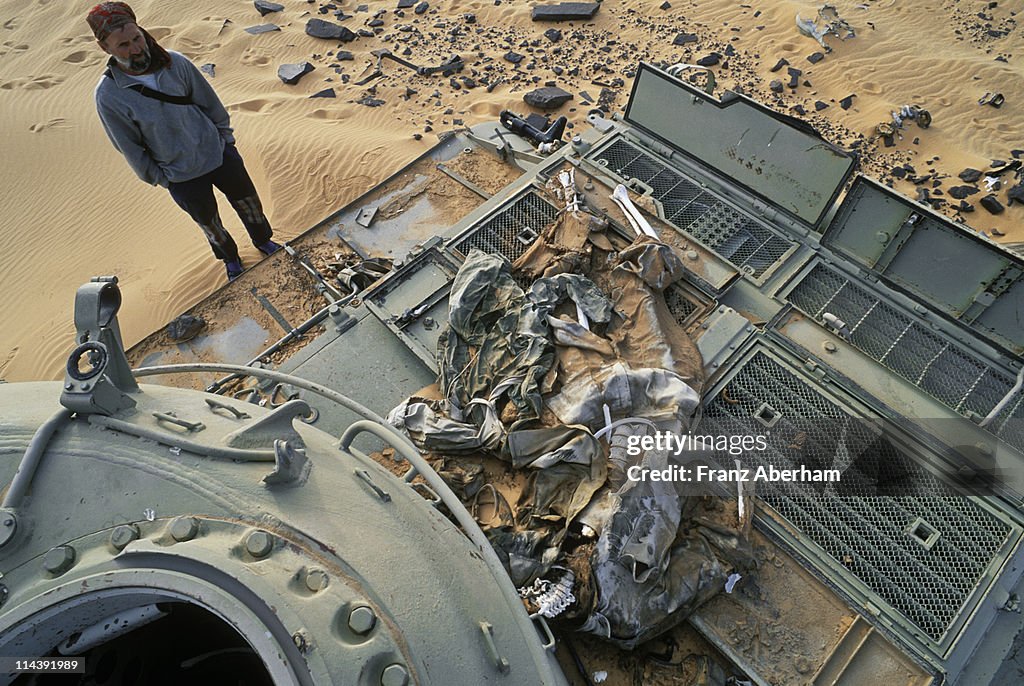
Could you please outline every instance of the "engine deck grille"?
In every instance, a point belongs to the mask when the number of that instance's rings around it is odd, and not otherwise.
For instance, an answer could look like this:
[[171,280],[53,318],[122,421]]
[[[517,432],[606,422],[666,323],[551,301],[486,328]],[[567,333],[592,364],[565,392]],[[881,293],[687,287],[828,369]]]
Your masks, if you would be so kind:
[[[993,368],[966,347],[943,339],[918,322],[854,283],[840,273],[818,263],[801,281],[788,297],[793,304],[808,315],[820,321],[824,312],[832,313],[847,324],[850,330],[850,343],[886,367],[955,411],[964,414],[972,412],[985,417],[1014,385],[1015,380]],[[988,428],[1009,444],[1024,451],[1024,402],[1019,398],[1005,409]]]
[[624,181],[635,179],[653,188],[652,197],[662,203],[666,219],[673,225],[702,243],[735,266],[755,277],[759,277],[793,247],[793,243],[775,234],[754,220],[724,202],[631,143],[620,138],[593,154],[591,159],[600,164]]
[[[970,499],[949,492],[915,461],[768,355],[760,350],[749,358],[707,407],[702,431],[710,425],[718,433],[765,433],[765,427],[754,418],[768,404],[779,417],[768,433],[768,450],[746,452],[748,463],[781,468],[843,469],[842,487],[795,482],[758,483],[758,494],[762,500],[877,595],[937,643],[954,622],[1013,531],[1013,527]],[[916,484],[916,488],[900,488],[901,493],[883,494],[892,474],[902,474],[901,484]],[[879,467],[875,482],[865,478],[863,465],[853,466],[864,457]],[[927,547],[922,539],[937,533],[937,538]]]
[[454,247],[465,256],[474,247],[488,253],[498,253],[504,256],[510,261],[515,261],[524,253],[540,234],[557,216],[558,210],[533,191],[529,191],[504,208],[488,218],[481,226],[460,240]]

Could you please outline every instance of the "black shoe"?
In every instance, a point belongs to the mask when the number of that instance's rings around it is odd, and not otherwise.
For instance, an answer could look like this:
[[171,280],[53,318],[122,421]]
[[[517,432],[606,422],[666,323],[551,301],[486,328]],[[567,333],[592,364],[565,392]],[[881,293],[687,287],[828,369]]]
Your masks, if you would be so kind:
[[229,282],[232,281],[243,273],[244,267],[239,259],[233,260],[225,260],[226,271]]
[[267,256],[272,255],[282,248],[281,245],[271,240],[269,240],[256,248],[263,254]]

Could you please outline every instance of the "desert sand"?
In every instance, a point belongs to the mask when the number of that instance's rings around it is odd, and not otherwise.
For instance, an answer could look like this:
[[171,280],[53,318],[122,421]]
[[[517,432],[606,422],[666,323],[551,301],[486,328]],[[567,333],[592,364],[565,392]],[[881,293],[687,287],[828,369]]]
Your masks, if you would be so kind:
[[[835,5],[857,35],[845,41],[827,37],[832,51],[815,63],[806,59],[822,47],[796,30],[795,16],[815,17],[819,3],[778,0],[668,0],[605,0],[591,22],[531,22],[532,3],[525,0],[430,1],[424,13],[396,9],[399,0],[331,3],[281,0],[285,10],[261,17],[250,0],[153,2],[131,2],[143,26],[167,48],[182,52],[199,65],[215,64],[212,83],[232,115],[239,146],[280,240],[293,238],[391,174],[435,143],[438,133],[496,118],[502,108],[528,114],[523,94],[551,80],[575,96],[558,110],[579,127],[601,97],[612,112],[624,107],[637,61],[693,62],[714,52],[722,56],[714,69],[720,87],[740,89],[782,111],[805,117],[836,144],[854,148],[863,156],[861,169],[915,198],[921,187],[945,202],[938,209],[1006,242],[1024,241],[1024,206],[1016,202],[996,216],[979,206],[985,191],[967,197],[975,211],[958,216],[945,189],[964,184],[956,176],[966,167],[985,170],[1024,146],[1024,42],[1015,14],[1024,9],[1022,0],[840,1]],[[73,340],[72,304],[75,288],[97,274],[118,274],[125,300],[120,319],[128,346],[224,284],[223,266],[212,258],[199,230],[162,189],[140,183],[107,139],[94,112],[93,91],[106,63],[83,18],[93,3],[56,0],[0,0],[0,284],[0,377],[9,381],[58,378]],[[378,48],[387,48],[420,65],[434,64],[456,52],[470,65],[456,78],[420,75],[385,61],[383,78],[355,86]],[[908,103],[926,107],[934,121],[927,130],[911,122],[891,148],[874,139],[875,125]],[[305,35],[309,18],[329,20],[367,34],[344,44]],[[259,258],[226,202],[221,211],[249,266]],[[308,61],[316,68],[294,86],[276,77],[280,64]],[[772,79],[790,83],[786,68],[770,71],[782,57],[802,72],[793,88],[771,91]],[[978,103],[987,91],[1004,94],[1002,108]],[[245,27],[274,22],[281,29],[252,36]],[[1010,173],[996,197],[1007,206],[1007,188],[1017,182]],[[907,164],[914,170],[895,180],[891,169]],[[684,32],[697,39],[679,46],[672,42]],[[551,28],[562,32],[557,43],[544,34]],[[309,97],[331,87],[337,97]],[[505,58],[510,51],[524,57],[517,65]],[[853,94],[848,110],[839,104]]]

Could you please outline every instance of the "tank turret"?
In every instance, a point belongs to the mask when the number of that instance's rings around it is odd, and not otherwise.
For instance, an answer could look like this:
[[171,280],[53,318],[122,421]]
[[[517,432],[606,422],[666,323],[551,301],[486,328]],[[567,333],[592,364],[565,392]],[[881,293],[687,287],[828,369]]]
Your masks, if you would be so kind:
[[[480,531],[463,531],[440,511],[444,507],[463,526],[472,520],[404,438],[372,420],[355,423],[340,440],[303,422],[311,407],[298,399],[271,409],[196,391],[135,383],[125,359],[115,318],[120,296],[114,279],[84,285],[75,303],[79,347],[70,355],[66,383],[0,384],[0,483],[6,483],[0,517],[0,656],[76,656],[95,683],[402,684],[564,684],[564,679]],[[403,481],[355,447],[367,435],[392,446],[413,465]],[[0,673],[0,683],[11,683],[17,675]]]

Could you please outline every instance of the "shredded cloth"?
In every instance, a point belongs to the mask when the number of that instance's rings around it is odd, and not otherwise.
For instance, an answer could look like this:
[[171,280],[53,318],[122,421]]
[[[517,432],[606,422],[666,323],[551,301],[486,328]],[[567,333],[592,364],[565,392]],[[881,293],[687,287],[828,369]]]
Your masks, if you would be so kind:
[[[698,498],[678,492],[674,484],[656,481],[631,482],[625,476],[630,465],[659,470],[668,466],[668,453],[627,454],[624,442],[654,428],[684,434],[699,406],[704,377],[699,351],[668,311],[662,292],[684,274],[686,268],[670,246],[646,236],[613,248],[601,222],[581,211],[563,213],[513,266],[501,255],[472,250],[454,279],[449,296],[449,324],[438,343],[439,399],[411,397],[389,413],[388,422],[407,434],[419,449],[444,457],[446,466],[442,472],[480,523],[516,587],[530,589],[537,612],[630,649],[681,622],[695,608],[724,588],[729,568],[747,563],[740,534],[699,520]],[[544,594],[566,579],[577,580],[550,598]]]

